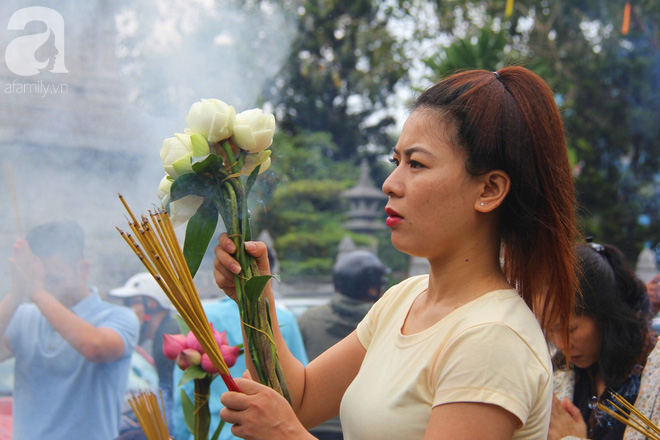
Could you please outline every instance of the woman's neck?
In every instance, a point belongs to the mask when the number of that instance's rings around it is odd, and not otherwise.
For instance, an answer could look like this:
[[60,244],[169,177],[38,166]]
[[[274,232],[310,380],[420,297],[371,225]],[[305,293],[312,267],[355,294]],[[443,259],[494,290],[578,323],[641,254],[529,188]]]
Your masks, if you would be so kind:
[[401,329],[402,333],[407,335],[420,332],[433,325],[458,308],[492,291],[511,288],[500,268],[498,262],[487,262],[482,255],[474,258],[464,258],[461,263],[445,264],[431,262],[428,288],[415,299]]
[[429,285],[427,295],[428,302],[447,303],[465,303],[494,290],[510,289],[511,287],[501,270],[498,256],[489,255],[485,252],[452,259],[448,262],[430,261]]

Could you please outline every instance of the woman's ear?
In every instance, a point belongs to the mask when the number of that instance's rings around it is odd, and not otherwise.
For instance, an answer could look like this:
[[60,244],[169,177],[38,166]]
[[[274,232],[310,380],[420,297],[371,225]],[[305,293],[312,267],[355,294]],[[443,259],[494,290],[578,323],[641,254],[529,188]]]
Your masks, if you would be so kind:
[[486,213],[491,212],[501,205],[508,194],[511,186],[511,180],[507,173],[501,170],[493,170],[479,177],[481,181],[481,192],[475,202],[475,211]]

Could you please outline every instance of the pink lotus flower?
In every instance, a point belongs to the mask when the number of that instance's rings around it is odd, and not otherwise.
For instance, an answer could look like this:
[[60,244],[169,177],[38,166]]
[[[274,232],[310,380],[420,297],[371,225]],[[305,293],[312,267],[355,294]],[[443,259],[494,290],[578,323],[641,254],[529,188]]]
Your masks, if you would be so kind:
[[204,353],[204,350],[201,345],[192,331],[189,331],[186,337],[187,347],[195,350],[199,352],[200,353]]
[[224,360],[228,367],[232,367],[236,362],[237,359],[240,352],[240,348],[238,347],[229,345],[226,331],[218,332],[211,323],[211,328],[215,339],[221,351]]
[[176,362],[179,368],[185,370],[189,367],[194,365],[198,365],[201,363],[202,355],[199,351],[191,348],[186,348],[176,357]]
[[180,334],[173,335],[167,334],[163,334],[163,352],[166,357],[171,360],[175,360],[182,351],[187,348],[186,337]]
[[203,370],[210,374],[217,374],[219,373],[218,369],[214,366],[209,357],[205,352],[201,357],[201,366]]
[[[218,374],[219,372],[212,363],[194,334],[190,330],[187,335],[164,335],[163,352],[168,359],[175,360],[178,367],[184,370],[194,365],[200,365],[204,370],[210,374]],[[210,324],[213,335],[228,368],[234,366],[241,351],[241,348],[229,345],[226,331],[219,332]]]
[[213,335],[219,347],[221,347],[224,345],[229,345],[229,344],[226,331],[220,332],[219,332],[214,328],[212,323],[211,322],[211,327]]
[[228,367],[232,367],[236,362],[238,357],[241,350],[239,347],[235,346],[225,345],[220,346],[221,353],[225,362]]

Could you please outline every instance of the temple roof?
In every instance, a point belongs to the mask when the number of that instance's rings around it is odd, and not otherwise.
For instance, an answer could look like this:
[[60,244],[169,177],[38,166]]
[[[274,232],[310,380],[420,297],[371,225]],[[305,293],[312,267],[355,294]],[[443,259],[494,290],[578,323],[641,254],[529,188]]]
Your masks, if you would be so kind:
[[360,166],[360,174],[357,185],[343,192],[341,196],[350,199],[369,199],[384,200],[388,197],[381,190],[375,187],[369,175],[369,166],[365,158],[363,159]]

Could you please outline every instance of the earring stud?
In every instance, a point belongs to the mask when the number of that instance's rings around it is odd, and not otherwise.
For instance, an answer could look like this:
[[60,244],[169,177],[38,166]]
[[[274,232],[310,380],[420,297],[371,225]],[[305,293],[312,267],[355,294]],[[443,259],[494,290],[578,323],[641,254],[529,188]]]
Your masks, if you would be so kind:
[[485,206],[485,202],[480,202],[481,207],[482,206]]

